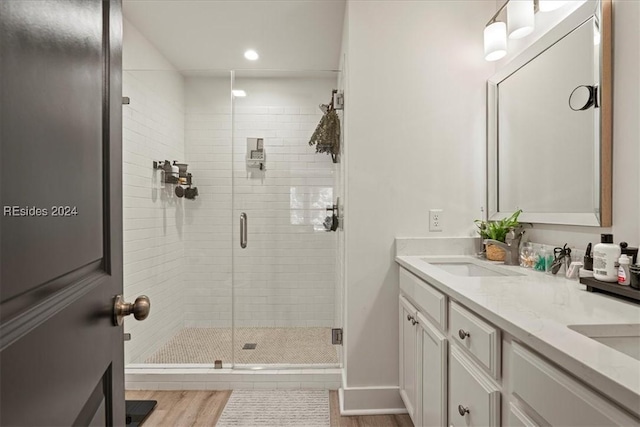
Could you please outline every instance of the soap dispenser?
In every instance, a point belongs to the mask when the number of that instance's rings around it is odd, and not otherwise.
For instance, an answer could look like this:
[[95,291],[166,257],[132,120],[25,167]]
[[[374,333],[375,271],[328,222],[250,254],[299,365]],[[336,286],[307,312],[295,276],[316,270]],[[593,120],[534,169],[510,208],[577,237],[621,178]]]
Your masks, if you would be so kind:
[[593,266],[594,278],[601,281],[614,283],[618,281],[618,269],[616,264],[621,254],[621,249],[619,245],[613,243],[613,234],[601,234],[601,243],[595,245],[593,249]]

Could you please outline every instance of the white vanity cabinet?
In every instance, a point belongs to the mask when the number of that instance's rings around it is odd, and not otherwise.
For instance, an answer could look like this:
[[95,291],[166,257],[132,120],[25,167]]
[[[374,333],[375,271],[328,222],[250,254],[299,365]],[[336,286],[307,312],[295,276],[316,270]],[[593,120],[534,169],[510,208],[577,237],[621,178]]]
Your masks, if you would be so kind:
[[502,426],[621,426],[640,425],[640,421],[623,410],[610,400],[534,351],[519,343],[518,339],[455,300],[455,295],[446,295],[446,286],[435,287],[405,269],[400,267],[400,393],[415,426],[497,427]]

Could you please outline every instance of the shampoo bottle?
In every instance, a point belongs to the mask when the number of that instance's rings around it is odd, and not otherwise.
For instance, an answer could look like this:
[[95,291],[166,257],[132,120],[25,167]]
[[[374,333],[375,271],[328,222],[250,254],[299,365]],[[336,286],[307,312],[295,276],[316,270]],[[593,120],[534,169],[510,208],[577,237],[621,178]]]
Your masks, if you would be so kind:
[[618,281],[618,270],[616,263],[621,254],[621,250],[620,246],[613,243],[613,234],[601,234],[601,242],[593,247],[593,266],[594,278],[601,281],[614,283]]

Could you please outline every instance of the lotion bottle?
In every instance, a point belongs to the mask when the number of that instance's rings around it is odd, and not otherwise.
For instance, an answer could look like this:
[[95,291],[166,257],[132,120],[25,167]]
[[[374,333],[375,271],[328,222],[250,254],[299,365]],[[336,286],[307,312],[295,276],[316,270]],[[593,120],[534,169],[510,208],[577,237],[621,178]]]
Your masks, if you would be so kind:
[[614,283],[618,281],[618,269],[616,263],[621,254],[621,250],[620,246],[613,243],[613,234],[601,234],[601,243],[595,245],[593,249],[593,266],[594,278],[601,281]]
[[618,284],[623,285],[630,285],[630,272],[629,268],[630,262],[630,258],[625,254],[620,256],[618,263],[619,264],[618,271]]

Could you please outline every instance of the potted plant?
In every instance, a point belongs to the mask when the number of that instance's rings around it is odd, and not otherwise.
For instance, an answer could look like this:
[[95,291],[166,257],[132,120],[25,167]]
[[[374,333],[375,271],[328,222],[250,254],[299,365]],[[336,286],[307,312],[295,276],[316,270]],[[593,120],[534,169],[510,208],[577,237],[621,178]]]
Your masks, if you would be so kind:
[[[507,234],[509,231],[518,229],[521,225],[518,221],[518,217],[522,212],[521,208],[507,218],[496,221],[486,221],[478,220],[474,221],[478,228],[478,232],[482,240],[489,239],[499,241],[504,243],[506,239]],[[488,260],[497,261],[504,261],[506,254],[503,249],[495,245],[487,244],[485,248],[485,252]]]

